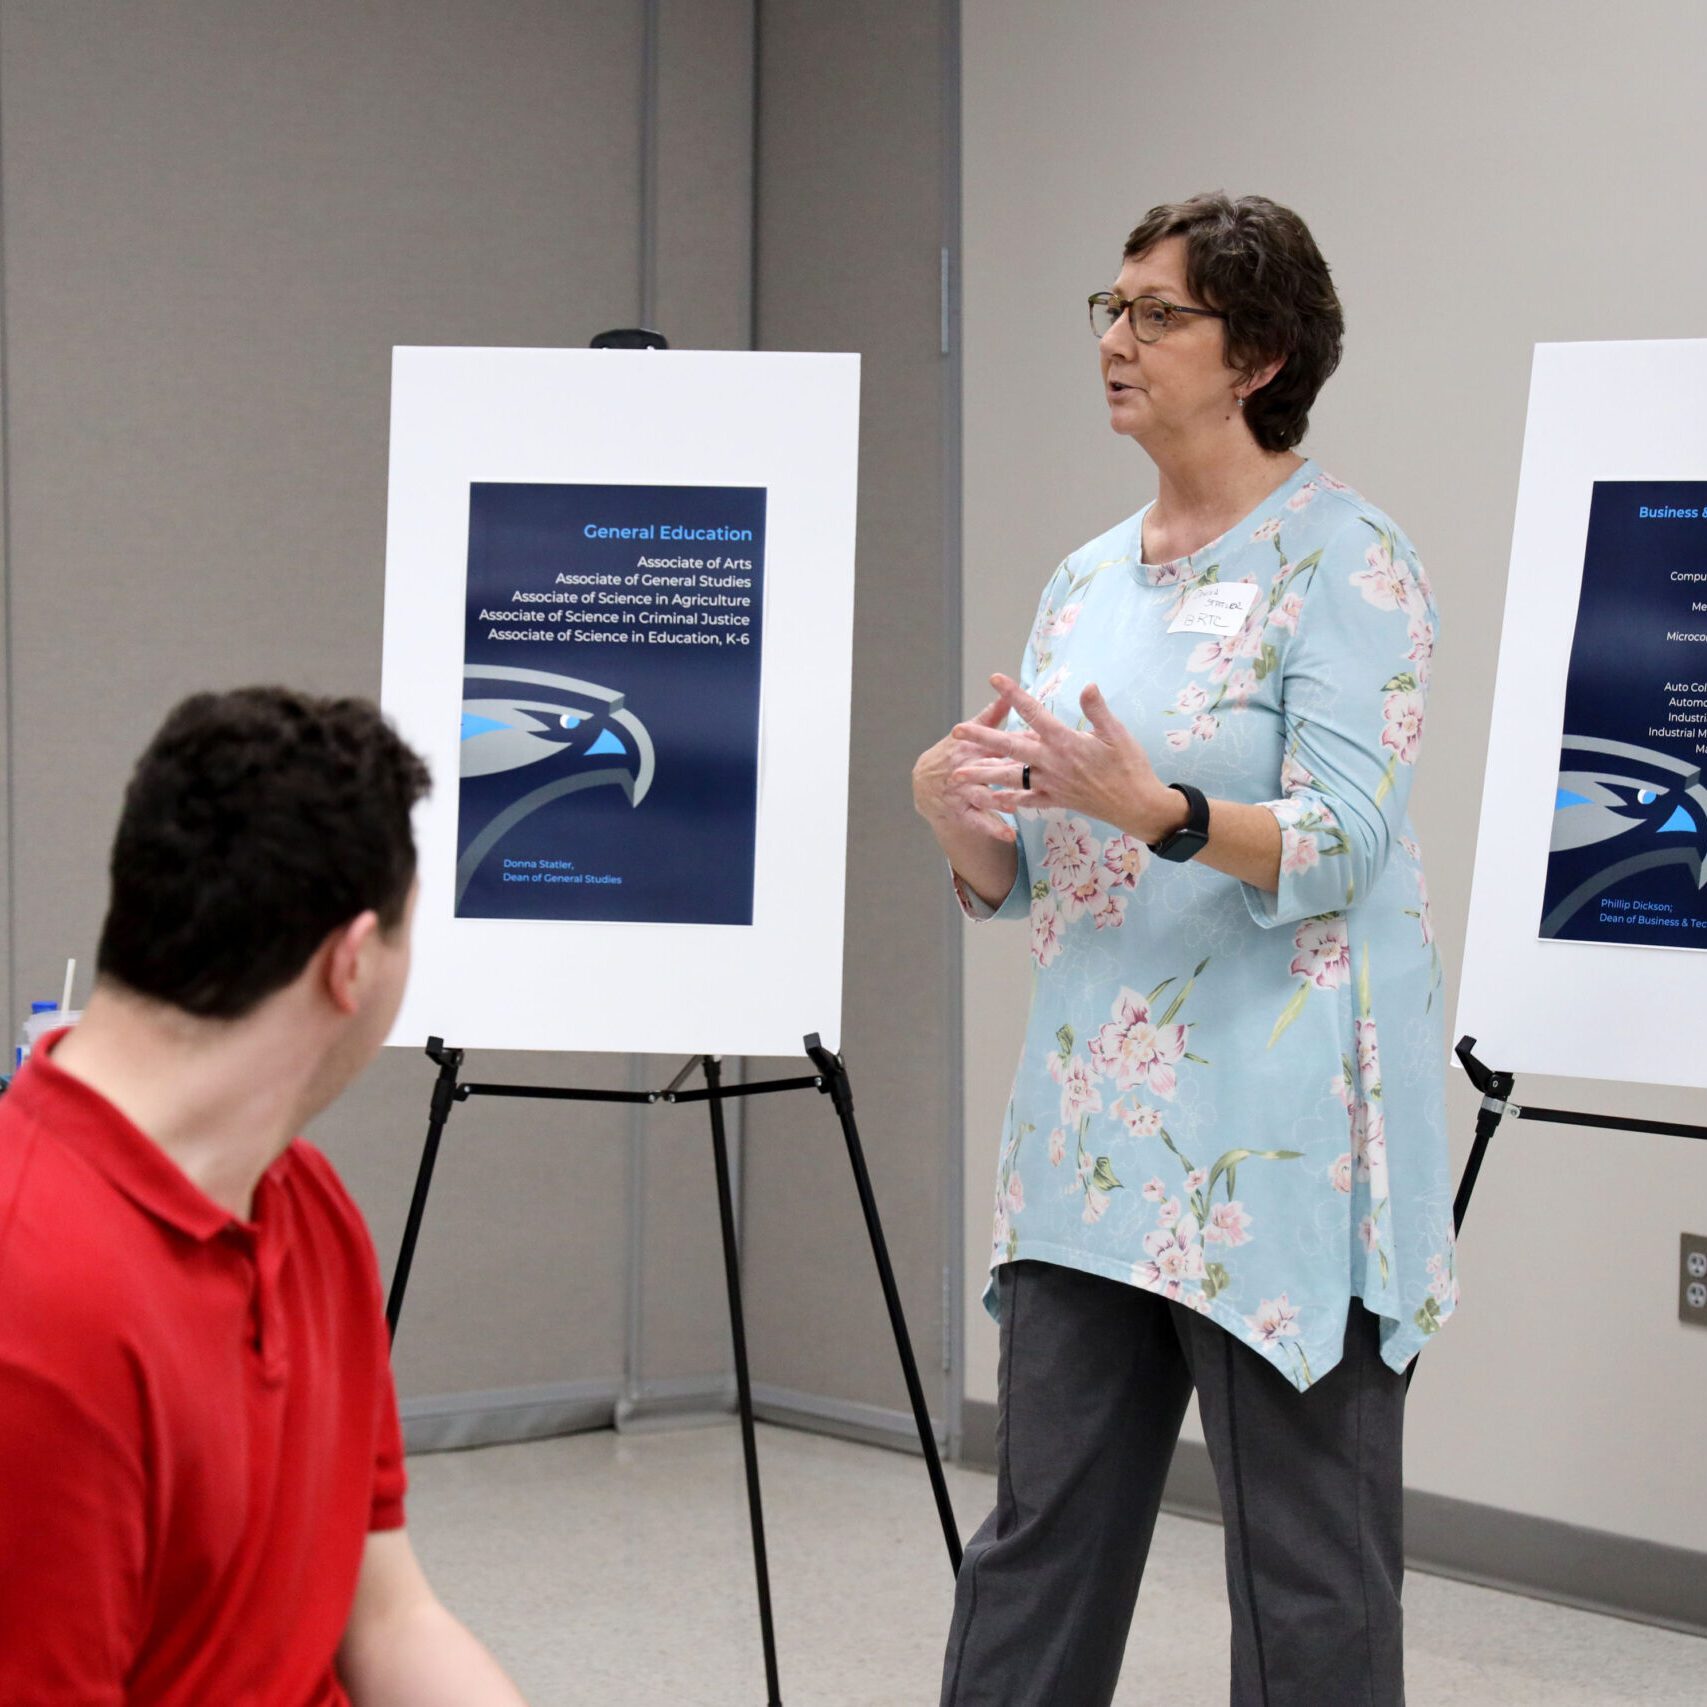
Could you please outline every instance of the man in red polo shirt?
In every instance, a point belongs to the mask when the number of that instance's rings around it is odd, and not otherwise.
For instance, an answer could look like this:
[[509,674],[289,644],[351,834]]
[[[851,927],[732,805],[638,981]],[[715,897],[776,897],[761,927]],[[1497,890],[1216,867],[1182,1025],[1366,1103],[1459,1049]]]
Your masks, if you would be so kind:
[[404,1530],[402,1449],[375,1258],[362,1218],[324,1157],[294,1135],[358,1074],[386,1038],[406,982],[415,877],[409,811],[428,786],[424,767],[367,703],[259,689],[194,697],[176,708],[137,766],[115,840],[95,991],[79,1026],[44,1042],[0,1102],[0,1704],[21,1707],[516,1707],[522,1700],[490,1655],[430,1592]]

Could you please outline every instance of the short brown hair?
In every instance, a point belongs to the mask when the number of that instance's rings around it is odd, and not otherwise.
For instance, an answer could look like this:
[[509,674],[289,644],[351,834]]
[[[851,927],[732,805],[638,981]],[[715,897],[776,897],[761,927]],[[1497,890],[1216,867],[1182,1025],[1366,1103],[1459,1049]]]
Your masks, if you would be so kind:
[[274,686],[193,695],[175,707],[139,761],[128,788],[111,856],[111,896],[98,950],[97,973],[152,999],[207,1018],[237,1019],[296,978],[330,931],[372,908],[387,932],[401,921],[416,867],[410,812],[429,787],[427,768],[370,702],[355,698],[325,699]]
[[1132,260],[1171,236],[1185,238],[1187,284],[1194,297],[1224,313],[1225,360],[1247,376],[1279,356],[1284,364],[1268,383],[1248,396],[1242,414],[1257,443],[1269,451],[1288,451],[1305,436],[1311,405],[1340,360],[1344,326],[1343,312],[1327,266],[1303,220],[1291,210],[1259,195],[1232,198],[1217,190],[1152,208],[1127,239],[1123,256]]

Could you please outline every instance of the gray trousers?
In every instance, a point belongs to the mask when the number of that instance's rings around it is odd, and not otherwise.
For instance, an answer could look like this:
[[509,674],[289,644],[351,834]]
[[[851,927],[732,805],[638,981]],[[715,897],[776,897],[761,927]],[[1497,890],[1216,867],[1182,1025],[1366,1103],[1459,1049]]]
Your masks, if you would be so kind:
[[[1403,1707],[1401,1461],[1405,1382],[1379,1359],[1378,1320],[1353,1299],[1342,1362],[1303,1394],[1252,1348],[1197,1313],[1126,1284],[1049,1263],[1023,1261],[1002,1267],[997,1504],[965,1549],[945,1658],[941,1707],[1105,1707],[1112,1700],[1167,1472],[1190,1393],[1195,1388],[1224,1514],[1227,1581],[1232,1618],[1231,1707]],[[1180,1663],[1179,1650],[1156,1658],[1158,1670]]]

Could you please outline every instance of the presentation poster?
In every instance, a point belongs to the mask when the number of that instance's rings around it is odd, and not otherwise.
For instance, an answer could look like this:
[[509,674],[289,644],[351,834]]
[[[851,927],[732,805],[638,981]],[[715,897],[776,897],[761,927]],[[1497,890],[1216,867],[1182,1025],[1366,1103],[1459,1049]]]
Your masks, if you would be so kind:
[[748,926],[752,924],[764,594],[765,492],[763,488],[474,481],[470,488],[455,911],[462,918]]
[[1567,677],[1559,771],[1540,921],[1540,936],[1592,942],[1707,949],[1707,898],[1700,883],[1707,844],[1707,799],[1702,767],[1707,755],[1707,481],[1596,480],[1593,484],[1577,614]]
[[808,1032],[840,1048],[859,437],[859,357],[841,353],[401,347],[393,355],[382,706],[431,771],[433,786],[412,817],[419,865],[411,974],[389,1042],[413,1050],[435,1035],[457,1048],[663,1055],[798,1056]]
[[[1656,950],[1707,947],[1699,879],[1707,818],[1699,771],[1707,756],[1707,448],[1707,339],[1539,343],[1534,355],[1454,1035],[1476,1037],[1478,1058],[1500,1071],[1707,1087],[1707,1053],[1699,1044],[1707,955]],[[1460,829],[1449,809],[1444,834]]]

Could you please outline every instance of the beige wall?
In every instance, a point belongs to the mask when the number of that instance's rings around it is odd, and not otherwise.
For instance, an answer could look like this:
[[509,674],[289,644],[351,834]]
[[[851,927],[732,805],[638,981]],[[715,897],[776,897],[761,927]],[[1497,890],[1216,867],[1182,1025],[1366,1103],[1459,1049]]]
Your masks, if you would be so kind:
[[[943,1279],[958,1280],[958,943],[906,785],[912,757],[951,714],[954,684],[952,363],[939,349],[939,256],[953,201],[943,162],[948,7],[901,0],[765,0],[709,0],[314,0],[258,6],[251,0],[0,0],[0,215],[8,677],[7,922],[0,946],[12,1006],[57,991],[67,954],[90,967],[112,825],[127,769],[168,706],[192,688],[278,678],[321,691],[376,692],[379,682],[390,350],[394,344],[577,345],[653,305],[654,322],[680,347],[832,348],[863,355],[862,464],[845,1037],[864,1138],[934,1412],[953,1420],[941,1349],[958,1319]],[[441,1156],[396,1358],[406,1400],[585,1384],[664,1401],[726,1380],[729,1341],[705,1112],[485,1100],[457,1107]],[[743,1184],[752,1366],[777,1411],[796,1398],[885,1422],[903,1392],[840,1133],[828,1098],[798,1093],[749,1105]],[[420,1056],[390,1051],[316,1129],[362,1201],[389,1273],[418,1158],[433,1070]],[[492,1054],[469,1057],[464,1078],[621,1086],[667,1082],[679,1061]]]
[[[1155,490],[1143,454],[1108,433],[1082,301],[1113,278],[1124,235],[1151,204],[1209,188],[1270,195],[1306,217],[1332,267],[1347,313],[1346,360],[1320,401],[1306,449],[1397,517],[1427,562],[1442,605],[1442,645],[1413,805],[1455,1007],[1530,364],[1535,340],[1707,336],[1707,129],[1702,123],[1707,11],[1685,0],[1402,8],[1329,0],[1285,7],[1249,0],[1183,10],[1117,0],[1045,8],[1024,0],[968,0],[963,10],[965,217],[965,704],[981,703],[984,675],[1015,664],[1042,580],[1066,551],[1139,507]],[[1422,1360],[1410,1411],[1407,1477],[1416,1488],[1693,1549],[1707,1532],[1707,1485],[1691,1448],[1707,1405],[1707,1336],[1676,1321],[1678,1232],[1707,1229],[1707,1144],[1510,1122],[1496,1138],[1462,1242],[1463,1312]],[[995,1332],[979,1309],[999,1116],[1021,1034],[1027,978],[1022,932],[997,926],[969,933],[966,978],[968,1397],[995,1397]],[[1610,1062],[1604,1080],[1519,1080],[1518,1100],[1700,1122],[1700,1095],[1620,1083]],[[1454,1068],[1448,1107],[1461,1166],[1477,1100]]]
[[[397,343],[576,345],[639,314],[643,7],[639,0],[389,0],[256,6],[232,0],[117,6],[91,0],[5,0],[0,6],[0,85],[13,831],[7,875],[15,926],[7,966],[13,1004],[57,992],[67,954],[88,970],[104,898],[106,850],[128,766],[168,706],[190,689],[274,678],[321,691],[378,692],[391,347]],[[618,1110],[488,1101],[457,1109],[441,1160],[397,1356],[404,1396],[623,1379],[626,1166],[635,1126]],[[659,252],[681,276],[684,250],[700,263],[699,289],[661,294],[679,343],[744,345],[748,321],[751,0],[719,0],[690,12],[662,6],[658,141]],[[653,1178],[648,1296],[657,1373],[721,1372],[727,1357],[708,1166],[702,1179]],[[423,1132],[432,1067],[394,1050],[316,1128],[369,1214],[384,1271],[392,1265]],[[471,1060],[472,1077],[625,1084],[627,1061],[490,1055]],[[728,98],[703,100],[707,76]]]

